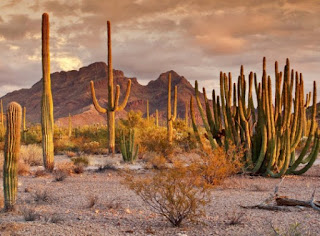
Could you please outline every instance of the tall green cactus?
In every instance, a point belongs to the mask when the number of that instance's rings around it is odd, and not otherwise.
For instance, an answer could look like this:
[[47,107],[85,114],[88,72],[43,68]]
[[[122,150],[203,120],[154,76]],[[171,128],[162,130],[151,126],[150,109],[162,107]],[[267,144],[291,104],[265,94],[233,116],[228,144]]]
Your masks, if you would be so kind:
[[156,109],[155,118],[155,124],[157,128],[159,125],[159,120],[158,109]]
[[0,137],[2,140],[5,134],[5,129],[4,120],[3,107],[3,103],[1,98],[0,103],[0,123],[1,121],[0,126]]
[[42,61],[43,83],[43,88],[41,108],[42,139],[43,155],[43,160],[45,169],[49,171],[53,171],[54,167],[54,146],[53,141],[54,127],[53,106],[53,102],[51,89],[50,66],[49,36],[49,16],[46,12],[42,16]]
[[177,114],[177,86],[174,87],[174,103],[173,114],[172,116],[171,102],[171,73],[169,73],[168,78],[168,93],[167,112],[167,139],[170,145],[173,141],[173,121],[175,121]]
[[149,100],[147,100],[147,108],[146,115],[148,122],[150,118],[149,109]]
[[94,83],[92,80],[90,83],[93,103],[97,111],[103,113],[107,113],[108,135],[109,148],[109,152],[113,154],[115,151],[115,112],[123,110],[125,107],[129,98],[131,86],[131,81],[129,78],[126,93],[123,102],[119,106],[120,91],[120,87],[118,84],[116,87],[116,91],[114,96],[113,73],[112,61],[111,38],[111,26],[110,21],[107,21],[108,45],[108,102],[106,107],[104,108],[100,106],[95,94]]
[[21,107],[17,102],[12,102],[8,105],[7,114],[7,128],[5,140],[4,156],[3,175],[3,180],[4,200],[5,210],[8,211],[13,210],[16,202],[17,194],[17,187],[18,181],[17,168],[19,156],[20,149],[21,123],[21,116],[22,114]]
[[139,146],[137,143],[135,147],[134,148],[135,138],[135,133],[133,129],[131,129],[130,128],[128,137],[127,138],[123,132],[122,135],[120,138],[120,148],[124,162],[133,162],[136,158],[139,150]]
[[[215,141],[221,146],[224,144],[227,150],[230,143],[237,145],[243,145],[246,151],[245,156],[245,160],[247,169],[254,173],[266,175],[274,177],[279,177],[285,174],[302,174],[310,168],[316,159],[320,146],[320,138],[317,131],[317,123],[315,118],[316,110],[316,84],[314,81],[313,90],[313,99],[311,124],[309,131],[305,131],[306,123],[306,107],[312,98],[310,93],[304,102],[304,84],[302,75],[290,69],[290,64],[288,58],[283,73],[278,71],[278,62],[275,63],[275,89],[274,104],[272,94],[271,77],[267,75],[266,68],[266,61],[264,57],[263,62],[263,68],[262,81],[258,84],[256,74],[250,72],[248,84],[245,78],[243,66],[241,66],[240,73],[237,83],[232,84],[231,74],[227,75],[221,72],[220,75],[220,85],[221,107],[219,99],[215,98],[215,91],[213,91],[213,101],[212,112],[207,99],[205,89],[203,90],[206,109],[206,116],[200,102],[197,82],[196,81],[195,92],[199,111],[201,116],[212,147],[215,148]],[[304,133],[308,133],[308,138],[300,154],[296,157],[296,149]],[[253,81],[256,93],[257,101],[257,106],[255,109],[252,95]],[[225,136],[222,140],[220,135],[224,129]],[[297,170],[299,164],[305,164],[301,169]],[[198,130],[194,128],[197,135]],[[312,142],[315,144],[311,147]]]
[[189,103],[185,102],[185,124],[187,128],[189,126],[189,122],[188,109],[188,104]]
[[72,124],[71,115],[69,112],[68,123],[68,137],[70,138],[72,135]]
[[27,132],[28,130],[26,126],[26,107],[23,107],[23,111],[22,115],[23,119],[22,117],[23,122],[22,120],[23,126],[23,140],[25,144],[27,140]]

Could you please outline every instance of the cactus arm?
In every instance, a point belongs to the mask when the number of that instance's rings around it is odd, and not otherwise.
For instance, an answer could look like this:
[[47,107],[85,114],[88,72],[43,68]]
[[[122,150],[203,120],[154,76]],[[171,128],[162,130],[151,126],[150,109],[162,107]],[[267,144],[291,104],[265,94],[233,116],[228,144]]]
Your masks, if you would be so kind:
[[195,81],[195,88],[196,100],[198,107],[198,109],[200,113],[203,123],[204,126],[208,136],[208,138],[210,142],[211,147],[214,148],[216,147],[216,143],[213,138],[212,134],[210,130],[209,124],[207,123],[203,109],[201,103],[199,96],[198,85],[197,81]]
[[317,158],[320,148],[320,137],[319,139],[318,135],[317,133],[314,139],[314,145],[313,150],[312,150],[307,158],[309,161],[302,169],[298,170],[293,170],[289,172],[296,175],[300,175],[306,172],[313,164]]
[[150,118],[149,107],[149,100],[147,100],[147,108],[146,115],[148,122]]
[[120,111],[124,109],[126,106],[130,95],[131,87],[131,81],[129,78],[127,85],[127,87],[124,99],[122,103],[116,108],[116,111]]
[[214,135],[217,133],[215,128],[214,119],[213,121],[212,113],[210,107],[209,102],[206,95],[206,91],[204,87],[203,90],[203,95],[205,103],[206,112],[207,118],[211,133]]
[[97,99],[95,94],[94,83],[93,81],[90,81],[91,90],[92,100],[95,108],[98,112],[105,113],[107,112],[107,109],[104,108],[100,106],[100,105]]
[[176,119],[177,115],[177,86],[175,86],[174,89],[174,109],[173,107],[174,110],[172,120],[174,121]]
[[114,106],[112,110],[113,111],[115,111],[118,107],[120,95],[120,87],[118,84],[116,87],[115,99],[114,102]]
[[193,97],[191,94],[190,101],[190,113],[191,117],[192,125],[194,132],[196,138],[200,145],[203,147],[203,145],[201,141],[200,135],[196,124],[194,111],[193,104]]

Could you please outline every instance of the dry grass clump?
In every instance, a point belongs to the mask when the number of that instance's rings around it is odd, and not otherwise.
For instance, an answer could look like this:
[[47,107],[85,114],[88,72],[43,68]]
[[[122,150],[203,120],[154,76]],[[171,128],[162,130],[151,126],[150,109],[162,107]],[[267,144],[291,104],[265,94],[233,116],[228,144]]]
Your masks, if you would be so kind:
[[76,153],[72,151],[67,151],[66,153],[67,157],[71,158],[76,156]]
[[59,172],[63,172],[67,175],[71,175],[73,173],[74,167],[75,167],[73,163],[68,161],[62,161],[64,162],[57,163],[55,169],[54,173]]
[[45,170],[41,169],[36,170],[33,174],[34,176],[35,177],[44,177],[50,174]]
[[89,160],[87,156],[78,156],[80,157],[75,157],[71,159],[74,165],[78,165],[87,166],[89,165]]
[[97,203],[98,199],[99,198],[95,195],[91,196],[89,196],[88,199],[88,203],[87,207],[90,208],[94,207]]
[[21,210],[21,212],[23,216],[25,221],[35,221],[40,219],[40,214],[39,214],[33,209],[29,208],[25,208]]
[[196,221],[200,217],[205,215],[205,206],[210,202],[211,186],[210,186],[204,182],[202,176],[195,175],[195,172],[188,167],[179,162],[175,162],[172,168],[165,170],[154,171],[151,175],[138,177],[130,174],[127,176],[124,183],[130,187],[154,212],[164,217],[174,226],[180,226],[183,221]]
[[23,160],[19,160],[18,165],[18,175],[23,176],[29,175],[30,173],[30,168],[29,164],[25,163]]
[[158,170],[167,168],[166,163],[167,163],[167,159],[162,155],[155,153],[149,153],[146,159],[144,160],[147,162],[147,166],[152,167],[150,168],[158,169]]
[[38,190],[33,194],[34,200],[35,202],[40,204],[41,203],[49,203],[50,201],[50,197],[47,191],[45,190]]
[[42,153],[42,147],[36,144],[31,144],[29,145],[21,145],[20,152],[20,158],[22,161],[30,166],[40,166],[43,164]]

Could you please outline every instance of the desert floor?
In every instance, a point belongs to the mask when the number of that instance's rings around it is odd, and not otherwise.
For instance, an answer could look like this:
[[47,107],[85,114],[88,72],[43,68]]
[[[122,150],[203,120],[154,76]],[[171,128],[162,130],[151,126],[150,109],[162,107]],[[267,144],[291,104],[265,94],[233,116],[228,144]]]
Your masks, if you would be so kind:
[[[123,179],[119,170],[106,170],[98,172],[93,166],[81,174],[68,176],[64,181],[57,182],[52,175],[36,177],[32,174],[27,176],[19,176],[18,197],[18,211],[10,213],[0,213],[0,235],[135,235],[268,235],[275,235],[274,228],[283,235],[288,235],[289,231],[299,232],[303,235],[320,235],[320,213],[310,208],[289,207],[290,212],[240,208],[240,206],[249,206],[261,203],[273,193],[275,186],[279,183],[279,179],[275,179],[240,175],[230,178],[213,191],[212,201],[207,208],[207,216],[199,219],[199,223],[194,224],[188,223],[179,228],[172,227],[166,220],[152,212],[135,193],[122,184]],[[314,189],[318,188],[316,199],[320,199],[320,165],[317,164],[303,176],[289,176],[284,179],[279,190],[279,194],[302,200],[309,200]],[[34,221],[25,221],[22,211],[27,212],[34,212],[40,216]],[[37,201],[36,197],[47,192],[47,197]],[[136,174],[148,174],[148,170],[138,170]],[[88,206],[94,197],[96,202],[92,208]],[[66,157],[59,156],[56,161],[66,160]],[[98,157],[102,160],[110,157]]]

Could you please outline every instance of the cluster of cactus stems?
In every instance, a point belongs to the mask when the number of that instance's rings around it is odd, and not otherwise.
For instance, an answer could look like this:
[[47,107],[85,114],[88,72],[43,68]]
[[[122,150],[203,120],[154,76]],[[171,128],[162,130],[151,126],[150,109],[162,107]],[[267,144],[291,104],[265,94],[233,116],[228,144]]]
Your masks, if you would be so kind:
[[135,134],[134,129],[131,129],[130,128],[128,137],[127,138],[123,132],[122,135],[120,138],[120,149],[122,154],[123,160],[123,161],[128,162],[133,162],[136,158],[138,154],[139,148],[138,144],[134,145],[135,143]]
[[129,98],[131,86],[131,79],[128,80],[127,88],[123,102],[119,106],[120,91],[120,87],[118,84],[116,87],[116,91],[114,95],[113,74],[112,60],[111,39],[111,28],[110,21],[107,22],[108,46],[108,100],[106,108],[101,107],[97,99],[95,94],[94,83],[93,81],[90,82],[91,88],[92,98],[95,109],[99,112],[108,114],[107,115],[108,132],[109,152],[113,154],[115,151],[115,112],[123,110],[125,107]]
[[69,112],[68,123],[68,137],[70,138],[72,135],[72,124],[71,115]]
[[189,103],[185,102],[185,124],[187,128],[189,125],[189,121],[188,108],[188,104]]
[[174,122],[177,116],[177,86],[174,87],[174,103],[173,114],[172,116],[171,101],[171,73],[169,73],[168,78],[168,93],[167,112],[167,139],[170,145],[173,141],[173,120]]
[[54,167],[54,146],[53,142],[54,128],[53,105],[52,93],[51,89],[50,66],[49,36],[49,15],[45,12],[42,16],[42,61],[43,83],[43,89],[41,107],[41,113],[42,135],[43,159],[45,170],[52,171]]
[[[198,108],[212,148],[219,146],[224,146],[227,150],[231,143],[238,146],[243,144],[245,148],[245,161],[247,169],[253,173],[276,177],[280,177],[286,174],[301,174],[306,172],[312,165],[316,159],[320,146],[320,138],[317,131],[316,112],[316,83],[313,84],[313,99],[311,120],[311,124],[309,130],[307,130],[307,122],[306,109],[309,105],[311,98],[311,93],[307,94],[305,101],[304,96],[304,83],[302,74],[290,69],[290,64],[288,58],[283,73],[278,71],[278,62],[275,63],[275,94],[274,99],[272,94],[271,77],[267,75],[266,68],[266,61],[264,57],[263,62],[263,70],[262,81],[258,83],[256,74],[250,72],[248,81],[246,81],[244,73],[243,66],[241,66],[240,73],[237,83],[232,83],[232,79],[231,74],[220,73],[220,97],[215,95],[215,91],[212,92],[212,108],[211,108],[204,88],[203,92],[205,103],[205,112],[200,101],[197,81],[195,84],[195,92]],[[200,142],[200,136],[195,121],[193,107],[193,98],[191,98],[190,105],[193,127],[197,138]],[[307,135],[307,139],[299,155],[296,155],[296,149],[303,135]],[[252,91],[255,87],[257,102],[257,107],[254,106]],[[304,164],[304,166],[298,169],[299,164]],[[293,99],[293,89],[295,89]]]
[[5,139],[4,157],[3,174],[3,180],[4,200],[5,210],[8,211],[13,210],[16,202],[18,180],[17,169],[20,147],[21,126],[22,112],[21,106],[17,102],[12,102],[8,105],[7,114],[7,129]]
[[23,139],[25,143],[27,139],[27,132],[28,130],[26,126],[26,107],[23,107],[22,119],[23,131],[22,129],[23,133]]

